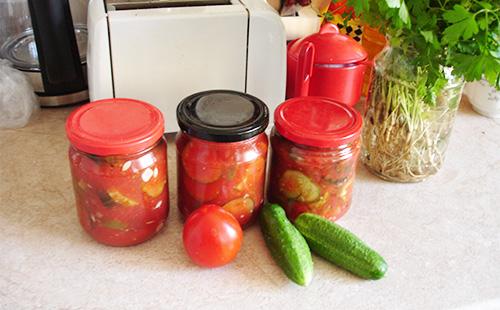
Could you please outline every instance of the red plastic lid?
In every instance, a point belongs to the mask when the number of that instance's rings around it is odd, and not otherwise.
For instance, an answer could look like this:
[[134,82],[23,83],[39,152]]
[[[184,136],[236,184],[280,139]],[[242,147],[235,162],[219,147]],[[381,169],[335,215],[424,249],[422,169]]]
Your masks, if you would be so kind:
[[330,23],[326,23],[321,28],[319,32],[311,35],[299,40],[289,43],[291,44],[288,50],[289,55],[296,60],[303,45],[310,42],[315,46],[315,64],[353,64],[364,61],[368,55],[365,49],[351,37],[339,33],[338,27]]
[[274,116],[276,129],[280,135],[295,143],[310,146],[327,148],[340,146],[356,140],[360,136],[362,125],[362,119],[360,113],[353,108],[324,97],[298,97],[286,101],[276,108]]
[[164,120],[160,111],[155,107],[147,103],[136,100],[120,98],[114,99],[106,99],[92,102],[82,106],[71,113],[66,122],[66,130],[67,136],[73,146],[81,151],[92,154],[104,156],[136,153],[142,151],[155,144],[162,136],[164,132]]

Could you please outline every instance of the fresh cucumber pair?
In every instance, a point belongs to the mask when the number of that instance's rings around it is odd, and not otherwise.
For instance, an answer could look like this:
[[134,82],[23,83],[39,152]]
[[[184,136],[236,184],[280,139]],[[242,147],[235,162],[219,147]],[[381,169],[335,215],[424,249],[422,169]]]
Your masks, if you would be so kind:
[[289,221],[283,208],[276,204],[266,204],[261,212],[260,223],[264,238],[273,258],[291,280],[300,285],[307,286],[312,279],[313,271],[313,263],[310,250],[334,264],[347,270],[363,278],[370,279],[379,279],[383,277],[387,269],[387,264],[383,258],[352,233],[336,224],[320,216],[308,213],[301,214],[295,221],[295,226]]

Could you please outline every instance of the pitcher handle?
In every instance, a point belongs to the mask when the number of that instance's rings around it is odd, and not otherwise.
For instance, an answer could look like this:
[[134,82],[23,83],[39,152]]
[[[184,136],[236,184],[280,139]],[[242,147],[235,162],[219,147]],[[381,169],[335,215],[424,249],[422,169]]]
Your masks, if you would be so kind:
[[297,69],[295,79],[295,92],[294,97],[308,96],[311,77],[312,77],[315,53],[315,48],[312,42],[308,42],[301,47],[298,58]]

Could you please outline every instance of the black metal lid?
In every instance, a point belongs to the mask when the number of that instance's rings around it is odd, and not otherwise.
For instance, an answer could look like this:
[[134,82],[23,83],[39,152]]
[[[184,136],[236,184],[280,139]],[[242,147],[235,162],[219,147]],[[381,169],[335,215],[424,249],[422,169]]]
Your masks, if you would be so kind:
[[181,101],[177,108],[177,120],[181,130],[191,135],[201,139],[217,142],[233,142],[245,140],[257,135],[266,129],[269,121],[269,112],[267,106],[260,100],[253,96],[235,91],[225,90],[211,90],[197,93],[189,96]]

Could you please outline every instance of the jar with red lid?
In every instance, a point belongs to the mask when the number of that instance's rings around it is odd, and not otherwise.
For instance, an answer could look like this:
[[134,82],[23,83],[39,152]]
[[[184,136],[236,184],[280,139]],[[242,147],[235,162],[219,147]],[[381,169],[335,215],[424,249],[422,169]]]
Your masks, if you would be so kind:
[[249,225],[264,202],[264,188],[268,140],[265,131],[269,120],[268,109],[262,101],[250,95],[228,90],[214,90],[194,94],[184,99],[177,107],[177,118],[181,130],[176,137],[177,154],[178,206],[184,218],[203,204],[217,204],[233,214],[242,226]]
[[274,114],[275,124],[271,137],[272,154],[268,194],[268,201],[281,204],[285,209],[289,218],[293,220],[300,214],[306,212],[315,213],[333,221],[341,217],[348,209],[350,205],[356,166],[360,148],[360,135],[362,124],[362,119],[359,113],[351,107],[344,105],[323,97],[301,97],[288,100],[278,106]]
[[169,211],[166,144],[163,134],[164,122],[161,112],[153,106],[144,102],[128,99],[105,99],[84,105],[74,111],[66,121],[66,132],[70,143],[69,158],[78,215],[81,225],[87,233],[100,243],[113,246],[128,246],[138,244],[151,238],[162,228]]

